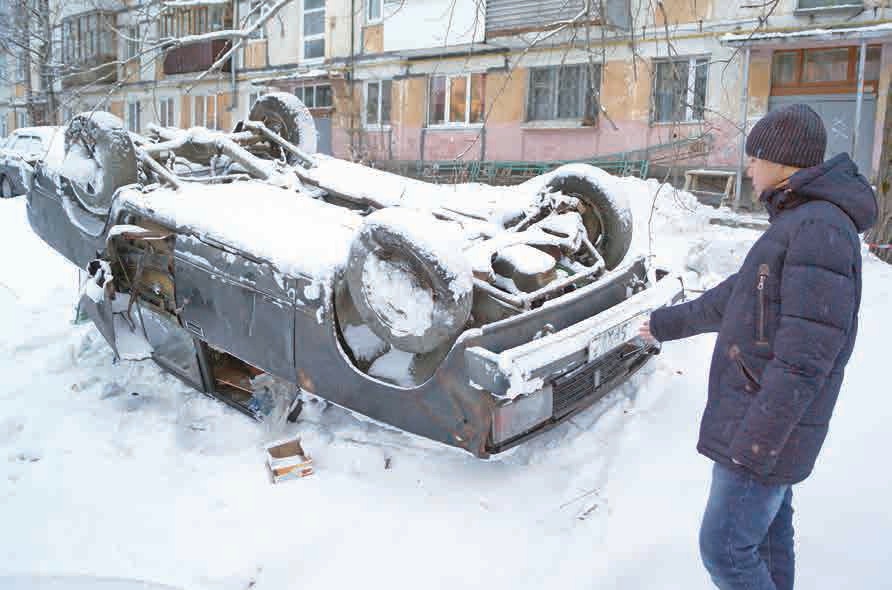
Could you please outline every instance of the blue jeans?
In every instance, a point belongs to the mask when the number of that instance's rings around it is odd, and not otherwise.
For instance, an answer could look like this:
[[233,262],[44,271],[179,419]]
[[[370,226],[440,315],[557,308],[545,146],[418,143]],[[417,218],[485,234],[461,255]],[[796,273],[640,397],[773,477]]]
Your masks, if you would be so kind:
[[710,493],[700,532],[700,548],[702,560],[714,583],[721,590],[792,590],[794,578],[794,566],[792,489],[790,485],[764,485],[743,472],[715,463]]

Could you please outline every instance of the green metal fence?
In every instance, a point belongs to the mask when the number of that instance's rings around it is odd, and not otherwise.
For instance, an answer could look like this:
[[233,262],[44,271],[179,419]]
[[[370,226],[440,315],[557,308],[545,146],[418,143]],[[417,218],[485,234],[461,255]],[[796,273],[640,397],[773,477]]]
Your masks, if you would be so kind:
[[392,160],[373,162],[374,167],[390,171],[398,174],[439,184],[451,184],[472,182],[479,182],[494,185],[510,185],[517,184],[566,164],[575,163],[586,163],[603,169],[612,174],[620,176],[634,176],[646,178],[648,170],[648,161],[643,159],[631,159],[617,158],[603,159],[594,158],[590,159],[540,162],[514,161],[464,161],[460,160],[428,161]]

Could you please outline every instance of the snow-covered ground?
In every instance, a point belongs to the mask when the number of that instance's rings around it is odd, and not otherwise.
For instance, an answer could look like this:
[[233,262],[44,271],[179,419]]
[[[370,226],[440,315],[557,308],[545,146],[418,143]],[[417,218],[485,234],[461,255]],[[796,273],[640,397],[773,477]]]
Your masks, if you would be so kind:
[[[335,407],[308,403],[299,423],[273,427],[256,423],[179,383],[149,363],[112,363],[111,351],[91,325],[72,325],[78,272],[29,231],[23,199],[0,201],[0,244],[3,254],[0,296],[0,588],[25,588],[22,575],[74,576],[84,588],[97,586],[91,576],[155,582],[182,589],[415,588],[709,589],[698,555],[696,534],[708,487],[710,463],[694,451],[713,335],[665,345],[663,354],[605,401],[542,437],[489,461],[372,424]],[[892,524],[888,503],[892,482],[885,450],[892,448],[892,402],[886,384],[892,268],[868,256],[865,262],[861,331],[826,446],[813,477],[795,489],[799,588],[877,588],[887,584],[888,539]],[[735,268],[758,233],[708,224],[709,212],[686,194],[662,190],[654,217],[653,246],[663,261],[688,272],[692,282],[710,285]],[[272,486],[264,470],[263,443],[299,432],[316,463],[315,476]],[[645,224],[657,184],[630,179],[619,181],[636,211],[637,245],[649,245]]]

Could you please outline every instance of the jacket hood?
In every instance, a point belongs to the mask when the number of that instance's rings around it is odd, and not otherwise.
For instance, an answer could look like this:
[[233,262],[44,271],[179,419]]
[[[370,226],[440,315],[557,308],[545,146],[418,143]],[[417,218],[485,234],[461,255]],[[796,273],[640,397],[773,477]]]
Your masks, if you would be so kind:
[[853,221],[858,232],[862,233],[873,226],[878,217],[878,206],[875,194],[866,178],[859,173],[856,165],[847,153],[842,153],[818,166],[801,170],[790,177],[787,187],[797,196],[806,200],[824,200],[832,203],[844,211]]

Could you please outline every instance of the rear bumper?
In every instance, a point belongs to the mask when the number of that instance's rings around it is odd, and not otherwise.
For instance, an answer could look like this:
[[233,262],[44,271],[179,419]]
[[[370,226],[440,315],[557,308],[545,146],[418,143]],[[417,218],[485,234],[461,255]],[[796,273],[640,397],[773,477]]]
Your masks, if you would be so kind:
[[[685,293],[679,275],[668,274],[645,290],[602,312],[555,332],[500,352],[494,352],[482,346],[471,347],[465,350],[465,363],[469,378],[479,387],[489,392],[496,399],[492,430],[488,446],[491,453],[497,453],[530,437],[589,406],[627,379],[645,364],[648,358],[659,351],[658,347],[644,343],[638,336],[638,329],[654,310],[680,300]],[[499,412],[514,411],[514,404],[526,404],[538,412],[538,422],[522,429],[501,426]]]

